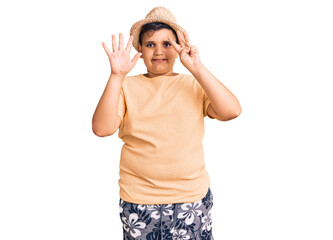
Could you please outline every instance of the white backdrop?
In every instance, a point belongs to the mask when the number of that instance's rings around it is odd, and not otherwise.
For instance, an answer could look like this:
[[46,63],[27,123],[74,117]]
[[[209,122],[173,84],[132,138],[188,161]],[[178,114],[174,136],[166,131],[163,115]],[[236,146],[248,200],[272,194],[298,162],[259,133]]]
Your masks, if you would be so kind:
[[[131,25],[142,18],[155,6],[165,6],[172,11],[180,25],[187,29],[192,43],[197,46],[203,63],[212,73],[236,95],[242,107],[242,113],[238,118],[226,122],[205,118],[206,133],[204,139],[206,168],[210,175],[214,199],[213,216],[213,233],[216,240],[298,240],[333,240],[333,212],[332,115],[333,46],[333,7],[325,0],[309,1],[292,0],[266,1],[170,1],[145,0],[135,1],[50,1],[1,1],[0,8],[1,36],[0,52],[1,144],[0,159],[0,239],[68,240],[121,239],[122,231],[118,210],[119,196],[118,178],[120,152],[122,143],[117,134],[103,138],[93,135],[91,124],[92,116],[110,75],[110,64],[102,46],[103,40],[111,48],[111,34],[122,32],[127,43]],[[129,75],[147,72],[141,59]],[[187,73],[178,58],[173,71]],[[133,47],[130,55],[137,53]]]

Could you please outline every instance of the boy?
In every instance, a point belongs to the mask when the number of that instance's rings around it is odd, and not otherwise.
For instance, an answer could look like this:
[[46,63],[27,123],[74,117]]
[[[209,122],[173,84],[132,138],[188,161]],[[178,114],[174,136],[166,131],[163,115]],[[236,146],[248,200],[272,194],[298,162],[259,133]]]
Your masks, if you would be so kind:
[[[205,169],[202,141],[204,133],[204,117],[226,121],[236,117],[241,113],[241,108],[235,96],[207,70],[200,60],[197,48],[191,44],[187,32],[178,24],[170,11],[163,7],[156,7],[147,14],[146,18],[135,23],[130,30],[130,38],[124,50],[123,35],[119,34],[119,48],[112,34],[112,53],[104,43],[102,43],[111,63],[111,75],[104,92],[94,114],[92,122],[94,134],[101,137],[112,135],[119,129],[119,136],[124,142],[121,154],[119,175],[120,197],[120,215],[123,225],[124,239],[213,239],[210,213],[213,204],[213,200],[208,173]],[[139,58],[143,58],[148,73],[134,76],[125,76],[133,69]],[[173,72],[173,65],[179,55],[181,63],[193,74],[189,75]],[[138,52],[131,61],[129,57],[132,44]]]

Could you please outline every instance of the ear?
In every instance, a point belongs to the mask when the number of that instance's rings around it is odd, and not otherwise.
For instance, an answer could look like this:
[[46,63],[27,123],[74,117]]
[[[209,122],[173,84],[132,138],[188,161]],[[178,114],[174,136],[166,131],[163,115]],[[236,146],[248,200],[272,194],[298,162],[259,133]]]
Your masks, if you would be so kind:
[[[142,47],[139,43],[138,45],[138,52],[141,52],[142,54]],[[143,58],[143,55],[141,55],[140,58]]]

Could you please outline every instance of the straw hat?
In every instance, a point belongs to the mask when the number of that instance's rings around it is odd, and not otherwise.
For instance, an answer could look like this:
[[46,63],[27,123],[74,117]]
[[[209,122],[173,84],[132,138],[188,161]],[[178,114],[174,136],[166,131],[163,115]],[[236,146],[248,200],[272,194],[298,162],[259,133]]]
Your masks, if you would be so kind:
[[130,36],[133,35],[133,44],[134,48],[138,51],[139,40],[139,36],[141,31],[142,26],[148,23],[155,22],[160,22],[164,23],[168,25],[176,31],[179,30],[182,32],[186,31],[179,25],[178,25],[176,20],[174,16],[171,12],[171,11],[164,7],[160,6],[161,7],[156,7],[151,10],[146,16],[145,19],[140,20],[133,24],[130,30]]

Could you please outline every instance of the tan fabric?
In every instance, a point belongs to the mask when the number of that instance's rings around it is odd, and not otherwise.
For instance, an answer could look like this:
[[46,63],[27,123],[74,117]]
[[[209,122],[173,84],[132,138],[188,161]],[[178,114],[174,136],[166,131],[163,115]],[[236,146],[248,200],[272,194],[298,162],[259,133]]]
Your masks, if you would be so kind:
[[209,175],[205,168],[202,140],[204,135],[204,118],[207,114],[207,108],[210,102],[202,87],[192,75],[180,74],[176,76],[160,76],[152,78],[148,78],[141,74],[134,76],[128,76],[123,80],[118,110],[118,114],[123,120],[119,128],[118,136],[124,141],[121,153],[119,176],[120,197],[126,201],[139,204],[166,204],[198,201],[204,197],[210,185]]

